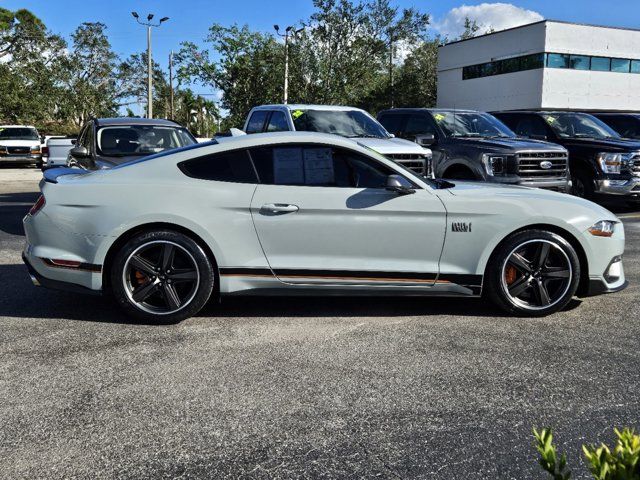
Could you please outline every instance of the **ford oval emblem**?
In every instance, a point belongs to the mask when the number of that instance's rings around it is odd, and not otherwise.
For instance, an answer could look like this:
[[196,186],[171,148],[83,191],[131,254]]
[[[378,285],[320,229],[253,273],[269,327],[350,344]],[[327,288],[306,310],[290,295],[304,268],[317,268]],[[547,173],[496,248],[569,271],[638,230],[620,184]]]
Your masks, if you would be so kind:
[[540,162],[540,167],[545,170],[551,169],[553,165],[552,162],[548,161],[544,161]]

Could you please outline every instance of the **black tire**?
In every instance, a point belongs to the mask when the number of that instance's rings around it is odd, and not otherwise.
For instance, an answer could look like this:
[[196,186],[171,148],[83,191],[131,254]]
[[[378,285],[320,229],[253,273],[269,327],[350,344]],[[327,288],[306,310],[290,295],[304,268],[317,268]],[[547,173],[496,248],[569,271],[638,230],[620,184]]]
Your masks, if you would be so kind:
[[486,271],[484,293],[494,303],[509,314],[532,317],[546,316],[561,310],[569,303],[575,294],[579,284],[581,269],[579,258],[571,244],[557,234],[542,230],[526,230],[512,235],[499,245],[491,257]]
[[572,186],[571,193],[575,196],[587,199],[593,199],[595,192],[595,186],[593,177],[586,171],[581,169],[571,172]]
[[129,315],[147,323],[164,324],[175,323],[197,314],[207,302],[213,292],[215,283],[215,267],[198,243],[186,235],[168,230],[159,230],[141,233],[128,241],[116,254],[110,273],[110,278],[113,294],[120,307]]

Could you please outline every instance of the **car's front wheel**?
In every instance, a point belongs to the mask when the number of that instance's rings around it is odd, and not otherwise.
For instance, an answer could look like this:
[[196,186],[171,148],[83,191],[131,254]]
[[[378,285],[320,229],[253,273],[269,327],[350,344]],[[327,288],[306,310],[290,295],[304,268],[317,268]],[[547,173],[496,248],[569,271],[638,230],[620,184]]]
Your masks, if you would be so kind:
[[485,284],[485,293],[493,302],[508,313],[523,316],[543,316],[559,311],[567,305],[575,294],[580,280],[580,262],[575,249],[562,237],[552,232],[541,230],[528,230],[514,234],[505,241],[493,255],[488,266]]
[[122,308],[130,315],[149,323],[175,323],[198,313],[208,300],[213,291],[215,276],[213,264],[198,243],[189,237],[177,232],[163,230],[143,233],[129,240],[116,255],[111,272],[111,283],[114,296]]

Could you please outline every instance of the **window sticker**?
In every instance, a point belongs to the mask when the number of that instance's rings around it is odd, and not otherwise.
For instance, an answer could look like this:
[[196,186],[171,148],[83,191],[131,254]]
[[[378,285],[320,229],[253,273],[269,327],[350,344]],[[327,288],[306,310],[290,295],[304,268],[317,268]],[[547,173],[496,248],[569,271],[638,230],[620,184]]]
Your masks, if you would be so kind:
[[434,117],[437,122],[441,122],[446,118],[444,114],[440,113],[436,113],[435,115],[434,113]]
[[308,148],[304,150],[304,163],[305,185],[320,185],[335,184],[335,178],[332,151],[332,148]]
[[298,119],[298,118],[304,114],[304,111],[300,110],[296,110],[292,112],[291,111],[291,115],[294,120]]
[[545,120],[550,124],[552,124],[554,123],[556,119],[552,116],[544,116]]
[[301,148],[273,148],[273,161],[274,183],[280,185],[293,184],[304,185],[304,178],[303,155]]

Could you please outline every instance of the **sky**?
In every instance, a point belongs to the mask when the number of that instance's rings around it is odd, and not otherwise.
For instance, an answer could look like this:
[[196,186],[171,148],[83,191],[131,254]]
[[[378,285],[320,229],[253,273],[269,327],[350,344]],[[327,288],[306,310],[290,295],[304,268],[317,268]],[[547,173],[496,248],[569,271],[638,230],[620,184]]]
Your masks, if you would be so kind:
[[[67,38],[81,22],[101,22],[107,25],[109,38],[115,51],[123,58],[146,49],[146,29],[137,24],[130,12],[137,11],[142,18],[153,12],[156,19],[167,16],[171,19],[153,31],[153,58],[166,69],[170,50],[178,51],[183,40],[201,43],[212,23],[231,24],[247,24],[253,29],[272,33],[274,23],[281,26],[294,25],[311,14],[313,10],[313,0],[190,0],[186,1],[174,0],[0,0],[0,6],[12,10],[26,8],[41,18],[50,30]],[[546,18],[565,21],[634,28],[640,28],[640,2],[636,0],[549,0],[502,2],[480,2],[456,0],[391,0],[392,4],[402,7],[414,7],[431,15],[431,32],[454,37],[460,33],[466,17],[474,19],[485,29],[491,28],[498,30]],[[197,88],[197,93],[212,94],[205,88]]]

